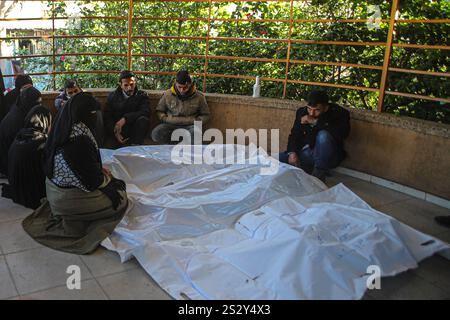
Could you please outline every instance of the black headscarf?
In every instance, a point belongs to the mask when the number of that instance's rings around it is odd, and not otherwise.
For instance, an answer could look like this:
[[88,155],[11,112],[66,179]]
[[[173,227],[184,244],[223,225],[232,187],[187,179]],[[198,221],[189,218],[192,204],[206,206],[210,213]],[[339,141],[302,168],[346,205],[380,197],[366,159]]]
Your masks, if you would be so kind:
[[35,87],[30,87],[23,90],[16,102],[8,113],[0,123],[0,172],[7,174],[8,170],[7,157],[8,151],[17,134],[24,126],[24,120],[29,111],[36,105],[40,104],[41,93]]
[[19,99],[18,97],[17,104],[17,108],[18,108],[22,111],[24,115],[28,114],[28,113],[32,108],[40,103],[39,99],[41,98],[41,94],[39,90],[33,87],[29,87],[20,92]]
[[7,158],[8,162],[7,168],[8,172],[8,180],[9,184],[4,184],[2,192],[3,197],[10,198],[15,202],[23,205],[29,208],[36,209],[40,204],[40,199],[46,196],[45,177],[43,170],[43,147],[44,147],[51,121],[51,114],[50,110],[41,105],[34,106],[25,118],[25,127],[19,131],[14,141],[9,149]]
[[33,85],[33,83],[31,78],[29,75],[25,75],[21,74],[17,76],[15,80],[15,88],[19,89],[20,90],[24,85],[29,84]]
[[31,109],[25,118],[24,123],[24,128],[17,134],[16,139],[20,142],[27,142],[31,140],[46,140],[51,124],[52,118],[50,110],[42,105],[37,105]]
[[51,179],[53,175],[54,158],[56,151],[69,141],[69,138],[74,124],[81,122],[87,126],[91,132],[94,132],[97,117],[96,112],[98,108],[98,102],[90,93],[80,92],[69,99],[66,106],[58,112],[57,117],[48,137],[45,149],[45,158],[46,156],[45,170],[46,176]]

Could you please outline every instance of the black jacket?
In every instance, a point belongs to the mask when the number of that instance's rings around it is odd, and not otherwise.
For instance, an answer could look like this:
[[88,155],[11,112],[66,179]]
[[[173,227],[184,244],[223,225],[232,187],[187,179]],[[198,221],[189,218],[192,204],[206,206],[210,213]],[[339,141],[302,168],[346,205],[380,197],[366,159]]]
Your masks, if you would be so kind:
[[69,98],[67,95],[65,90],[62,90],[60,94],[55,98],[54,107],[55,105],[56,110],[58,110],[60,109],[63,102],[66,102],[70,99]]
[[108,96],[106,104],[106,109],[104,115],[106,127],[110,129],[114,126],[117,121],[124,117],[127,124],[131,124],[135,122],[135,120],[142,116],[149,117],[150,112],[149,99],[147,94],[143,91],[136,89],[134,95],[126,99],[120,86],[115,91],[111,92]]
[[290,152],[295,152],[299,154],[302,148],[308,143],[312,149],[314,147],[317,134],[320,130],[326,130],[333,136],[337,143],[339,148],[343,153],[343,143],[345,138],[349,135],[350,129],[350,115],[347,110],[335,104],[330,104],[328,111],[320,115],[315,127],[308,124],[301,124],[301,118],[308,114],[307,107],[299,108],[296,113],[296,118],[289,137],[287,151]]

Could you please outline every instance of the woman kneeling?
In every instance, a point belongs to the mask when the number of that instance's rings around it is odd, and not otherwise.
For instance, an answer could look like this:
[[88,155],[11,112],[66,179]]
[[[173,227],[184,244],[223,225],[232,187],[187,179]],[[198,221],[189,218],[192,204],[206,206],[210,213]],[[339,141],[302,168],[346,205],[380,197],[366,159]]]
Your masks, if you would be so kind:
[[95,127],[96,121],[97,102],[91,94],[82,92],[72,97],[58,115],[47,141],[45,148],[46,161],[45,166],[47,200],[29,216],[23,222],[23,229],[38,242],[54,249],[77,254],[87,254],[96,249],[100,242],[110,235],[125,213],[128,204],[125,183],[121,180],[114,178],[108,170],[103,168],[99,151],[96,141],[92,133]]

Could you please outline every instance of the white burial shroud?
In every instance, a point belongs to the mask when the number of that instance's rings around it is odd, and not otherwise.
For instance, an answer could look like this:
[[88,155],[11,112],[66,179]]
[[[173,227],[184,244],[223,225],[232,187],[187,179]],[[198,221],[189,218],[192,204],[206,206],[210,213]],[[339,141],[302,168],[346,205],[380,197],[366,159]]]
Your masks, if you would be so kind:
[[[125,216],[111,236],[103,241],[102,246],[119,253],[122,263],[134,256],[150,276],[175,299],[361,299],[367,289],[367,281],[371,275],[370,265],[378,266],[383,277],[392,276],[411,268],[416,268],[418,262],[438,252],[449,258],[450,252],[448,245],[428,235],[422,233],[372,208],[342,184],[329,189],[317,179],[292,166],[280,164],[278,172],[272,175],[261,175],[261,169],[269,161],[278,164],[275,159],[247,151],[247,164],[174,164],[171,160],[172,146],[144,146],[101,151],[103,161],[118,178],[125,180],[130,204]],[[218,149],[237,150],[233,145],[218,145]],[[249,159],[259,159],[261,164],[249,164]]]

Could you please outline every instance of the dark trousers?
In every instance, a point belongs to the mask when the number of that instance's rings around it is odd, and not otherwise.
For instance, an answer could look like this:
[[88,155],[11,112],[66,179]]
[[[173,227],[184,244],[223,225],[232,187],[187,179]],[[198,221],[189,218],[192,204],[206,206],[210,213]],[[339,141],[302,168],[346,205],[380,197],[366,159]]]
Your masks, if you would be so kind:
[[[327,130],[320,130],[317,135],[314,148],[310,148],[308,144],[300,151],[297,154],[299,158],[301,169],[310,174],[313,172],[314,168],[327,171],[338,166],[343,159],[343,151],[338,146],[332,135]],[[288,152],[286,151],[279,154],[279,162],[288,163]]]
[[144,116],[139,116],[134,122],[130,123],[126,123],[122,129],[122,135],[125,139],[129,138],[128,144],[142,145],[147,134],[149,127],[149,118]]

